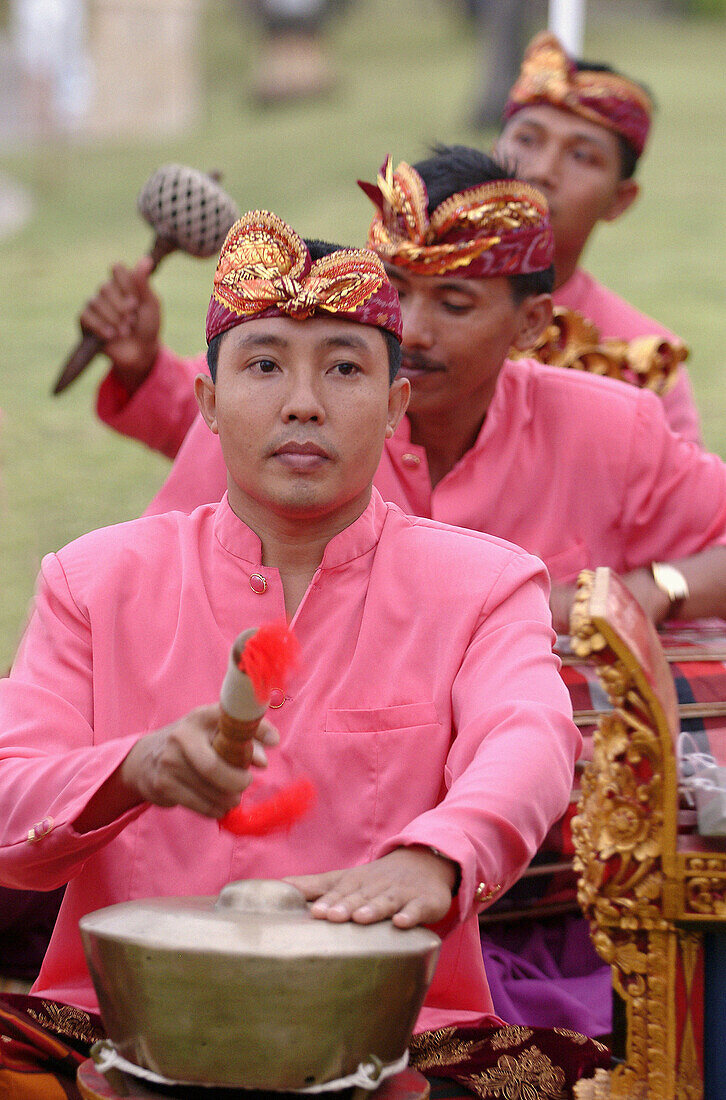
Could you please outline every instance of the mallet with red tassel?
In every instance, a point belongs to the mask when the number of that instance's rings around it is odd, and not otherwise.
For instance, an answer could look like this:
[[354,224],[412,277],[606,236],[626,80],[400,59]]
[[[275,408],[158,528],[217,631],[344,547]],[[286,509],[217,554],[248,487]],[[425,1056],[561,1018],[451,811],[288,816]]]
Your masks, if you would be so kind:
[[[220,696],[221,716],[213,747],[227,762],[237,767],[249,767],[252,761],[254,736],[268,707],[272,690],[281,686],[298,657],[298,643],[285,622],[268,624],[242,632],[233,645]],[[288,828],[309,809],[315,797],[315,790],[309,778],[302,776],[262,802],[247,805],[244,794],[239,806],[225,815],[219,825],[237,835],[262,835],[278,829]]]

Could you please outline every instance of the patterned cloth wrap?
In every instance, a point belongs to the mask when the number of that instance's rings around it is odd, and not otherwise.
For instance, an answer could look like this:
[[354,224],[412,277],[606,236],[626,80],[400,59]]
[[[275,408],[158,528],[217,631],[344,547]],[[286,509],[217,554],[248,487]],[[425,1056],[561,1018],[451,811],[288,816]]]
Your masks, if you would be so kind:
[[207,341],[248,320],[278,316],[302,320],[314,315],[331,316],[385,329],[401,341],[402,325],[398,297],[379,259],[369,250],[340,249],[313,262],[306,243],[278,215],[265,211],[253,211],[244,215],[230,229],[221,250],[206,322]]
[[[610,1053],[604,1045],[571,1030],[503,1026],[483,1028],[444,1028],[414,1036],[410,1045],[410,1066],[425,1074],[431,1083],[431,1096],[438,1099],[475,1095],[485,1100],[507,1097],[536,1097],[542,1100],[569,1100],[576,1080],[593,1076],[597,1068],[610,1068]],[[0,999],[0,1095],[7,1100],[81,1100],[75,1081],[77,1067],[87,1058],[92,1044],[105,1035],[100,1017],[66,1005],[36,997],[5,994]],[[202,1089],[160,1090],[160,1096],[199,1097]],[[236,1095],[232,1090],[202,1090],[211,1099]]]
[[644,149],[651,122],[653,107],[650,98],[640,85],[619,74],[585,69],[579,71],[554,34],[545,31],[535,36],[525,53],[519,77],[511,89],[504,110],[504,118],[508,119],[525,107],[538,104],[546,104],[569,111],[609,129],[625,138],[640,157]]
[[[485,922],[501,918],[536,917],[539,912],[566,911],[579,912],[576,899],[576,874],[567,865],[574,855],[570,824],[577,810],[581,773],[592,752],[592,737],[598,716],[613,709],[593,663],[575,658],[569,648],[569,638],[558,639],[558,651],[563,661],[561,673],[570,695],[576,722],[584,737],[583,754],[578,762],[570,805],[564,817],[553,826],[530,866],[534,874],[527,873],[500,899],[486,911]],[[726,624],[720,620],[704,620],[696,624],[668,623],[658,633],[674,679],[681,717],[681,730],[690,733],[697,751],[712,755],[718,765],[726,765]],[[552,873],[545,873],[546,867],[553,867]]]
[[381,167],[375,185],[358,180],[360,187],[377,208],[369,230],[367,245],[382,259],[417,274],[474,278],[526,274],[546,270],[553,262],[554,241],[545,198],[536,188],[516,180],[499,180],[481,184],[450,196],[429,213],[428,193],[424,181],[415,168],[402,161],[394,171],[390,155]]

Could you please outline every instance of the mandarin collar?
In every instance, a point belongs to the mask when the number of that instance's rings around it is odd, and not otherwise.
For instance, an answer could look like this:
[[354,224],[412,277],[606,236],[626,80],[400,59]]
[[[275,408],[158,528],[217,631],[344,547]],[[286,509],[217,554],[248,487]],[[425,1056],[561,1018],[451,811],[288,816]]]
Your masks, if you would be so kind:
[[[387,516],[389,507],[383,500],[377,490],[373,488],[369,504],[357,520],[331,539],[325,549],[320,569],[332,569],[368,552],[377,544]],[[226,552],[256,568],[261,568],[262,545],[258,535],[234,513],[229,504],[227,492],[217,506],[214,524],[214,533],[217,540]]]

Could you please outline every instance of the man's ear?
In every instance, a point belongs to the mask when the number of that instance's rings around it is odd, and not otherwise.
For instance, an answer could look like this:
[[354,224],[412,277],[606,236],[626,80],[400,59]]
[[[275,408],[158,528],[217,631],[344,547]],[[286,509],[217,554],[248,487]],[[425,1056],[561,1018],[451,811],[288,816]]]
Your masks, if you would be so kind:
[[388,414],[386,430],[386,438],[392,437],[405,412],[409,402],[411,390],[410,381],[406,378],[400,377],[395,379],[389,388],[388,409]]
[[635,179],[629,178],[620,181],[614,198],[609,208],[602,216],[602,220],[607,221],[614,221],[628,210],[630,206],[634,203],[639,193],[640,187]]
[[531,349],[552,319],[552,299],[550,294],[528,295],[519,305],[517,312],[517,331],[512,343],[512,347],[519,351],[525,351]]
[[209,428],[214,434],[218,434],[218,428],[216,414],[216,387],[210,376],[199,373],[194,379],[195,395],[203,418]]

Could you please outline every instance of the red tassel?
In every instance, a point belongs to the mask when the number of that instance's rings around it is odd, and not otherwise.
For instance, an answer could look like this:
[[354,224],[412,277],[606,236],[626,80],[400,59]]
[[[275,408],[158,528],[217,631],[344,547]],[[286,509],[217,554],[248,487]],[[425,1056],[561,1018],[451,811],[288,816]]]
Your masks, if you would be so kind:
[[258,804],[246,807],[243,802],[237,807],[226,814],[219,822],[220,827],[238,836],[247,835],[260,836],[279,829],[289,829],[312,805],[315,800],[315,789],[310,779],[301,777],[282,789],[276,794]]
[[239,669],[249,676],[257,699],[262,704],[267,702],[273,688],[281,686],[289,669],[297,662],[299,651],[299,643],[285,621],[262,625],[246,643],[239,660]]

